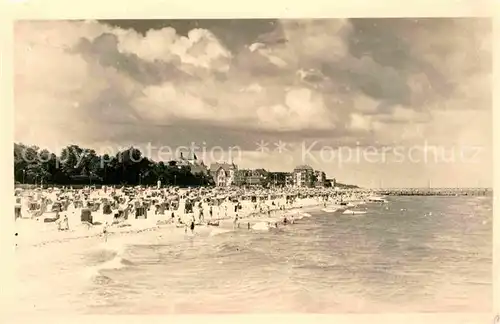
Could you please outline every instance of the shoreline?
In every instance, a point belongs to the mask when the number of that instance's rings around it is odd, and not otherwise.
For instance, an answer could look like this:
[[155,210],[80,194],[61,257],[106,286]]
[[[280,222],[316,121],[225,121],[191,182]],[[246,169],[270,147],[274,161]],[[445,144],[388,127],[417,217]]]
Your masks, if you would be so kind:
[[[163,224],[158,224],[148,219],[142,219],[138,220],[134,220],[134,224],[122,227],[117,227],[109,226],[107,229],[108,233],[103,235],[102,226],[86,229],[84,225],[78,225],[75,229],[63,232],[53,231],[47,233],[53,234],[45,238],[41,235],[40,240],[33,239],[25,241],[18,240],[16,234],[16,243],[13,251],[17,254],[24,251],[50,247],[85,240],[100,239],[102,244],[114,241],[119,238],[131,237],[129,241],[133,242],[135,236],[143,233],[152,232],[160,233],[163,238],[171,237],[172,241],[176,240],[178,236],[193,236],[189,229],[186,235],[184,227],[177,227],[175,223]],[[228,217],[216,218],[212,218],[212,220],[219,220],[219,226],[195,225],[195,236],[199,236],[203,237],[213,235],[217,235],[217,232],[226,232],[246,229],[246,225],[249,223],[253,225],[265,219],[278,219],[290,213],[308,212],[318,210],[322,207],[323,203],[316,201],[313,204],[305,202],[299,202],[299,206],[293,206],[288,209],[282,210],[276,208],[271,210],[270,216],[267,215],[267,211],[257,212],[242,213],[238,220],[240,227],[233,230],[233,223],[234,213],[228,213]],[[20,220],[20,222],[25,222],[27,226],[37,227],[44,223],[35,223],[35,220],[30,219],[28,220]],[[43,231],[29,233],[23,235],[40,235]],[[182,218],[192,214],[178,215]],[[165,214],[163,219],[168,220],[169,216]],[[24,233],[21,227],[19,237]],[[20,223],[16,226],[22,226]],[[32,222],[28,226],[28,222]],[[127,244],[126,240],[123,244]]]

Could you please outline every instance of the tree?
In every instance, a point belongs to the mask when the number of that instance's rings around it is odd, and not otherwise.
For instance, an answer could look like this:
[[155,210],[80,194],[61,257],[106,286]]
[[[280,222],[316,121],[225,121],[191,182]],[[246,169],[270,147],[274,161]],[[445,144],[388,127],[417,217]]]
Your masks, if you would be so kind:
[[161,180],[163,184],[173,184],[184,186],[214,185],[212,178],[204,172],[193,170],[188,166],[178,166],[174,163],[155,162],[145,157],[139,149],[132,147],[113,156],[106,154],[100,157],[95,150],[82,148],[77,145],[69,145],[62,150],[59,156],[46,150],[41,150],[35,146],[29,146],[19,143],[14,143],[14,173],[16,182],[39,183],[61,185],[100,183],[108,185],[136,185],[140,184],[147,185],[156,185],[157,181]]

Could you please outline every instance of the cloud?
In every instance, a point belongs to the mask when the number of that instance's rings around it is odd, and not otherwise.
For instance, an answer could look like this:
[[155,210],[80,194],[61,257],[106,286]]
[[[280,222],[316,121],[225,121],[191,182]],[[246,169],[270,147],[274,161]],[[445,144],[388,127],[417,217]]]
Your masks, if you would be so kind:
[[301,65],[306,68],[310,64],[315,64],[324,61],[328,62],[337,61],[349,54],[349,49],[346,40],[349,34],[351,26],[348,20],[344,19],[325,20],[284,20],[282,23],[283,34],[286,39],[286,43],[280,46],[277,52],[286,60],[294,61],[296,66]]
[[228,70],[231,57],[231,54],[210,31],[198,28],[190,31],[186,37],[177,34],[175,29],[169,27],[159,30],[150,30],[143,36],[133,30],[123,31],[118,30],[118,50],[123,53],[127,53],[136,55],[140,58],[149,62],[170,62],[178,60],[183,64],[190,66],[223,72]]
[[321,94],[316,93],[306,88],[296,88],[286,92],[284,104],[278,104],[268,107],[260,107],[257,111],[258,121],[259,125],[276,130],[285,130],[324,129],[335,128],[335,123],[331,115],[329,115]]
[[360,141],[368,143],[400,141],[415,143],[425,138],[448,143],[479,143],[486,146],[491,144],[488,115],[491,108],[491,22],[484,19],[338,19],[259,21],[159,21],[134,29],[119,22],[107,23],[92,21],[17,21],[15,27],[15,140],[47,146],[68,141],[90,146],[113,142],[123,144],[167,141],[179,145],[192,141],[228,145],[240,145],[249,151],[258,139],[281,139],[294,144],[309,138],[327,144],[350,144]]

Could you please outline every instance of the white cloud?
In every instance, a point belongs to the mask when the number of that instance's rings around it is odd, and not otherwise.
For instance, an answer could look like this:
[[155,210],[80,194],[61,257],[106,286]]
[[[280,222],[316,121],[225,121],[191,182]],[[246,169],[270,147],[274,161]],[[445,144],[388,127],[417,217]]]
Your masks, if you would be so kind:
[[350,115],[351,120],[350,121],[349,128],[351,128],[355,130],[365,131],[369,131],[373,130],[373,124],[374,122],[372,117],[357,113],[354,113]]
[[265,44],[261,43],[254,43],[252,44],[248,47],[251,52],[254,52],[259,49],[265,47]]
[[167,121],[173,117],[192,119],[211,120],[216,118],[217,114],[199,98],[179,89],[172,83],[166,83],[160,86],[152,86],[147,88],[143,91],[144,97],[138,98],[134,104],[138,113],[154,122],[159,120]]
[[152,62],[157,61],[170,62],[178,58],[182,63],[205,69],[213,69],[222,71],[226,71],[229,67],[229,61],[232,55],[219,41],[210,31],[203,29],[194,29],[189,32],[187,37],[178,35],[173,28],[167,27],[160,30],[149,30],[144,37],[135,31],[127,30],[129,31],[117,30],[119,41],[118,49],[125,53],[137,54],[142,59]]
[[317,60],[323,61],[327,60],[331,62],[346,56],[348,52],[348,45],[345,38],[350,28],[350,24],[347,20],[341,19],[334,19],[330,20],[318,20],[314,21],[302,20],[286,20],[282,22],[284,33],[287,40],[286,44],[276,51],[276,55],[282,57],[285,61],[290,60],[297,64],[304,59]]
[[252,84],[240,90],[243,92],[250,92],[259,93],[263,91],[262,85],[261,87],[258,83],[252,83]]
[[426,112],[419,112],[414,110],[407,107],[404,107],[400,105],[396,105],[393,109],[392,112],[390,116],[390,120],[398,122],[419,122],[428,120]]
[[321,94],[315,93],[312,90],[304,88],[297,88],[288,90],[285,96],[285,103],[264,107],[260,107],[257,111],[259,119],[259,125],[272,129],[285,130],[324,129],[331,129],[335,127],[335,119],[331,116],[326,108]]
[[362,113],[372,113],[376,112],[378,107],[380,104],[380,102],[372,98],[362,94],[354,98],[354,109],[359,112]]
[[16,139],[47,145],[62,140],[60,125],[74,122],[87,113],[81,110],[79,106],[74,104],[96,96],[106,86],[100,79],[93,79],[92,70],[88,63],[80,56],[69,52],[79,42],[81,37],[95,38],[106,29],[94,22],[89,23],[60,21],[36,22],[20,22],[15,25],[14,60],[15,67],[14,71],[15,85],[14,89],[15,107],[15,127]]

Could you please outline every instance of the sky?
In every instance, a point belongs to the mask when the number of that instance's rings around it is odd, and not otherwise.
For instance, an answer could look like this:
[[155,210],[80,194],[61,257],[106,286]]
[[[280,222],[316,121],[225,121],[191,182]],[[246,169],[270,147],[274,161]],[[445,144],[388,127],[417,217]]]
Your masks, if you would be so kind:
[[492,186],[492,51],[491,20],[486,18],[363,18],[359,19],[241,20],[16,21],[14,29],[14,72],[15,141],[50,149],[57,152],[70,143],[94,149],[99,153],[114,153],[133,144],[154,160],[169,160],[191,146],[206,164],[218,161],[234,162],[240,168],[264,168],[271,171],[292,171],[295,166],[306,164],[342,182],[368,187],[428,187],[461,187]]

